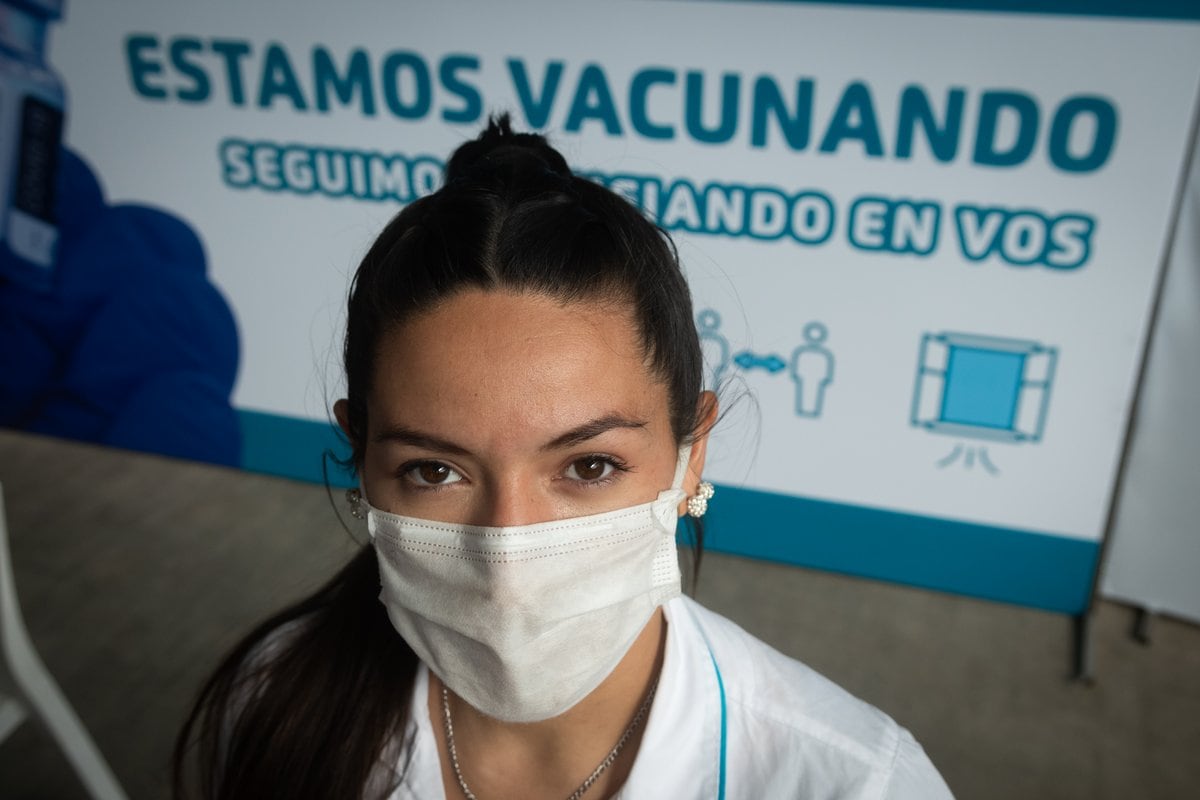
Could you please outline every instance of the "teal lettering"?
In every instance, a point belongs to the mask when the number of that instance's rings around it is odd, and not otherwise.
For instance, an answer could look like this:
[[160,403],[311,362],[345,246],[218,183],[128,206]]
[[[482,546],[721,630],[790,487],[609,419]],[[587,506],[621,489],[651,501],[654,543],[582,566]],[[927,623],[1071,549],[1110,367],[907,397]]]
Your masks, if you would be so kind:
[[798,80],[796,84],[795,114],[790,113],[779,86],[768,76],[761,76],[755,81],[752,107],[751,146],[761,148],[767,145],[767,127],[769,118],[773,116],[791,150],[801,151],[807,148],[810,138],[814,83],[811,79]]
[[[1100,169],[1108,160],[1115,142],[1117,126],[1117,113],[1115,107],[1104,98],[1093,96],[1083,96],[1070,98],[1058,108],[1052,122],[1049,138],[1049,159],[1056,167],[1068,172],[1088,172]],[[1068,150],[1073,127],[1081,115],[1090,115],[1094,120],[1094,129],[1089,148],[1082,155],[1074,156]]]
[[315,47],[313,53],[313,65],[316,108],[325,113],[331,108],[330,95],[331,91],[342,105],[352,104],[356,93],[361,97],[361,112],[366,116],[374,116],[376,112],[375,101],[367,51],[355,49],[350,54],[344,76],[340,74],[331,54],[323,47]]
[[565,130],[572,132],[579,131],[584,120],[593,119],[600,121],[609,135],[622,135],[615,105],[603,70],[597,64],[588,64],[581,74],[565,125]]
[[517,59],[509,59],[507,63],[522,110],[529,126],[535,129],[545,128],[554,103],[564,67],[563,62],[559,61],[548,62],[542,84],[541,92],[536,98],[533,94],[523,62]]
[[461,99],[463,104],[460,109],[444,109],[441,116],[445,121],[453,123],[472,123],[479,119],[483,110],[482,96],[476,87],[462,80],[459,75],[460,70],[478,72],[480,68],[480,60],[476,57],[468,55],[452,55],[446,57],[439,66],[439,77],[444,88],[451,94]]
[[172,41],[169,50],[172,66],[193,83],[189,88],[175,88],[176,97],[182,101],[196,103],[208,100],[211,93],[211,84],[205,71],[197,64],[188,60],[188,55],[203,52],[204,46],[197,38],[179,38]]
[[[406,51],[392,51],[385,59],[382,70],[384,94],[389,109],[394,116],[404,119],[421,119],[428,115],[432,104],[432,93],[431,78],[425,62],[418,54]],[[415,94],[409,103],[401,95],[401,71],[411,75]]]
[[721,83],[721,97],[719,123],[713,128],[705,128],[704,123],[703,73],[696,71],[691,71],[686,74],[685,121],[687,130],[690,136],[697,141],[708,144],[718,144],[730,141],[736,132],[738,116],[738,105],[740,93],[740,77],[731,73],[723,75]]
[[[975,163],[986,166],[1009,167],[1023,163],[1031,155],[1036,141],[1039,113],[1035,101],[1028,95],[1013,91],[991,91],[982,93],[973,159]],[[1016,136],[1007,149],[1000,148],[996,141],[1001,115],[1004,111],[1010,116],[1015,116]]]
[[290,63],[286,50],[278,44],[271,43],[265,53],[258,102],[259,108],[270,108],[278,97],[283,97],[290,101],[294,109],[298,111],[307,110],[307,105],[294,71]]
[[162,86],[151,84],[147,79],[152,76],[159,75],[163,72],[161,62],[148,57],[147,51],[157,51],[160,43],[156,37],[149,35],[134,35],[126,39],[126,52],[131,84],[135,92],[144,98],[160,100],[167,98],[167,92]]
[[915,130],[918,125],[923,129],[926,142],[935,159],[944,163],[952,161],[957,153],[965,95],[964,89],[952,89],[947,93],[944,123],[939,126],[927,95],[920,86],[912,85],[905,88],[901,95],[895,149],[895,157],[899,159],[911,159]]
[[229,99],[232,105],[240,107],[245,104],[244,84],[241,71],[242,61],[251,51],[249,44],[243,41],[229,40],[213,40],[210,44],[212,51],[223,57],[225,67]]
[[630,124],[635,132],[649,139],[671,140],[675,135],[674,127],[656,124],[650,121],[647,108],[649,91],[652,86],[659,85],[674,86],[677,76],[672,70],[661,68],[651,68],[638,71],[634,76],[630,86],[629,97]]
[[844,92],[835,111],[821,143],[819,150],[826,153],[836,152],[844,140],[857,140],[862,142],[866,155],[873,157],[882,157],[883,149],[872,98],[869,89],[864,83],[856,82],[849,85]]

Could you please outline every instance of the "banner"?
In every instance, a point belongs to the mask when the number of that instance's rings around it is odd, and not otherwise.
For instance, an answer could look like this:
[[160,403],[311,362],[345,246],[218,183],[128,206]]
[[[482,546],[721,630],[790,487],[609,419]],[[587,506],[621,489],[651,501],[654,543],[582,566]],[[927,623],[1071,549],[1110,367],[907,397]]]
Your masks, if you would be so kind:
[[[38,378],[17,425],[158,450],[162,441],[196,442],[196,456],[319,481],[322,447],[334,442],[327,408],[340,393],[339,338],[348,279],[373,237],[403,204],[437,189],[447,153],[480,130],[490,112],[509,111],[518,127],[545,131],[575,167],[636,203],[676,239],[692,287],[712,385],[733,410],[710,446],[710,478],[721,486],[709,520],[713,548],[1069,611],[1083,609],[1090,590],[1200,79],[1200,27],[1193,22],[778,3],[290,3],[125,2],[75,4],[51,27],[48,60],[65,84],[66,161],[102,186],[60,226],[60,251],[88,295],[144,253],[165,254],[181,265],[171,271],[137,267],[122,304],[152,306],[121,312],[87,363],[198,365],[135,398],[101,437],[62,409],[39,414]],[[121,404],[116,387],[145,384],[139,378],[72,377],[75,398],[102,384],[109,406],[87,409],[91,423]],[[69,238],[92,229],[75,220],[92,212],[124,215],[96,248]],[[62,298],[43,303],[55,324],[74,331],[81,323],[61,318]],[[50,350],[73,346],[56,327]],[[211,400],[229,385],[228,412]]]

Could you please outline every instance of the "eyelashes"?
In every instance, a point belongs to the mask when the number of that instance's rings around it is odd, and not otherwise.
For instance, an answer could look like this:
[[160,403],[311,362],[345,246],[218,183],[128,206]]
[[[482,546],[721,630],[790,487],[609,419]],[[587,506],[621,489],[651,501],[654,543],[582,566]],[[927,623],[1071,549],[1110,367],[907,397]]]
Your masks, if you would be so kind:
[[464,476],[452,467],[442,462],[433,460],[422,460],[407,463],[400,468],[400,476],[414,486],[423,489],[440,489],[462,481]]
[[[584,488],[595,488],[613,483],[624,474],[632,471],[628,464],[617,457],[605,454],[590,454],[573,459],[565,466],[556,480],[565,480]],[[396,474],[407,487],[416,491],[442,491],[465,481],[465,476],[451,465],[434,459],[423,459],[406,462],[399,467]]]
[[588,486],[602,485],[613,481],[622,474],[631,471],[626,463],[612,456],[597,454],[593,454],[572,460],[564,472],[566,478]]

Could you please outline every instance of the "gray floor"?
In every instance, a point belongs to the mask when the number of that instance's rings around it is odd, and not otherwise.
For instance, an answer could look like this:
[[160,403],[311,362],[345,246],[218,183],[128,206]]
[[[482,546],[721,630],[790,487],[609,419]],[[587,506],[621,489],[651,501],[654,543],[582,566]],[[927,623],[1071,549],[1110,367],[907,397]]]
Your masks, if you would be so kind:
[[[241,630],[264,613],[312,588],[356,547],[337,524],[322,487],[0,431],[0,478],[6,494],[16,574],[27,623],[38,649],[133,798],[167,797],[167,761],[174,733],[200,679]],[[699,598],[790,655],[800,658],[897,718],[917,735],[960,799],[1200,798],[1200,628],[1167,619],[1156,619],[1148,648],[1130,639],[1131,611],[1113,604],[1100,604],[1094,630],[1094,686],[1068,682],[1070,621],[1048,613],[711,554],[702,573]],[[69,800],[86,796],[47,733],[28,722],[0,746],[0,798]]]

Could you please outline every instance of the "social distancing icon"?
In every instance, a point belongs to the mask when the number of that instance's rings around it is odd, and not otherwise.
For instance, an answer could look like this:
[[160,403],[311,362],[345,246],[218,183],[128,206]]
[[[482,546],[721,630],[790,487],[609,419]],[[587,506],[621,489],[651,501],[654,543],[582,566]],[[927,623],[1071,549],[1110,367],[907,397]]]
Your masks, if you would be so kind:
[[782,374],[786,370],[794,386],[794,412],[797,417],[815,419],[820,417],[824,410],[828,390],[834,379],[834,355],[826,343],[829,337],[828,327],[821,321],[810,321],[802,330],[803,342],[792,351],[789,360],[777,353],[758,353],[750,349],[744,349],[731,356],[731,345],[720,329],[721,315],[713,309],[703,309],[697,316],[698,331],[705,363],[705,388],[719,388],[733,367],[745,372],[761,371],[773,376]]

